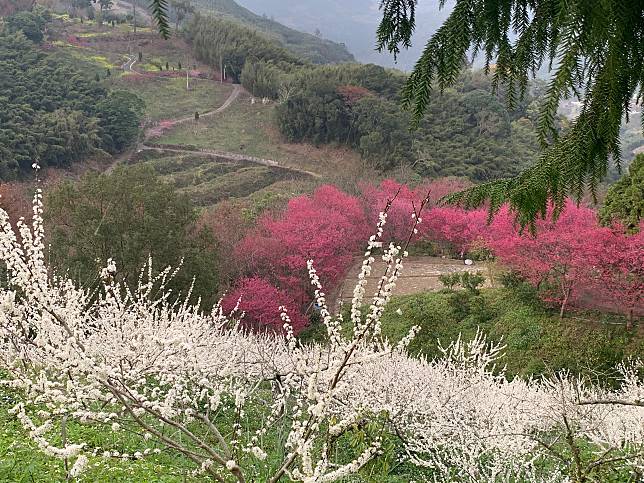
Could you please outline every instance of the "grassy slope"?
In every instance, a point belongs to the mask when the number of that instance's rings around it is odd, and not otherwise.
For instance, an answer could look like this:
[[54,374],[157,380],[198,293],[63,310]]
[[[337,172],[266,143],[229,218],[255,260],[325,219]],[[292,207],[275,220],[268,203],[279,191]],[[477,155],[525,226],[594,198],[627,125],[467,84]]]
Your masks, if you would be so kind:
[[[501,341],[507,346],[501,363],[507,365],[507,374],[529,376],[567,369],[573,372],[597,377],[612,376],[615,365],[627,357],[641,355],[644,351],[644,330],[626,332],[621,320],[607,315],[578,313],[572,316],[562,319],[536,301],[530,288],[520,286],[512,289],[500,288],[482,290],[480,296],[469,297],[463,292],[430,292],[394,298],[386,310],[383,320],[383,334],[395,342],[406,335],[412,326],[419,325],[422,329],[410,346],[410,352],[424,354],[431,358],[440,355],[438,340],[442,341],[444,346],[462,334],[466,340],[474,336],[479,326],[491,341]],[[313,339],[320,337],[320,326],[310,328],[305,337]],[[396,313],[400,308],[402,315]]]
[[[0,388],[0,482],[30,482],[47,483],[66,480],[62,460],[44,455],[26,435],[18,420],[7,412],[12,406],[13,399],[10,393]],[[125,461],[114,459],[107,461],[99,457],[91,458],[87,470],[79,481],[102,483],[115,482],[178,483],[200,481],[189,476],[191,465],[179,455],[163,452],[137,461]],[[114,437],[107,431],[102,431],[70,423],[68,427],[69,438],[73,441],[82,434],[82,439],[91,442],[97,446],[113,448]],[[132,452],[142,449],[131,440],[121,435],[118,442],[126,441],[126,448]]]
[[232,86],[228,84],[219,84],[209,80],[201,79],[190,79],[190,90],[186,90],[186,78],[164,78],[139,80],[135,79],[136,75],[131,74],[121,78],[117,86],[135,93],[146,102],[146,116],[152,121],[187,117],[196,111],[204,112],[215,109],[221,106],[232,90]]
[[[157,142],[176,142],[273,159],[283,165],[320,173],[323,177],[315,179],[280,169],[197,156],[147,152],[125,156],[122,162],[148,162],[163,176],[191,198],[198,207],[207,209],[225,198],[232,198],[249,217],[253,218],[264,209],[284,205],[289,198],[311,191],[322,182],[334,183],[348,190],[355,190],[358,180],[365,176],[365,162],[353,151],[343,148],[284,143],[273,124],[273,105],[251,104],[249,98],[242,96],[230,106],[226,112],[202,119],[197,127],[192,123],[186,123],[171,131]],[[131,27],[127,25],[101,26],[91,21],[82,22],[62,14],[53,22],[50,32],[56,49],[77,59],[99,75],[105,85],[115,89],[125,89],[142,97],[146,104],[146,117],[151,121],[191,117],[197,110],[201,113],[221,106],[232,90],[232,86],[207,79],[191,79],[191,91],[185,90],[185,78],[157,78],[159,64],[165,69],[165,62],[176,68],[180,61],[184,70],[188,66],[210,75],[210,67],[195,60],[187,43],[179,37],[163,40],[149,28],[138,28],[138,40],[131,40]],[[135,70],[150,71],[154,76],[143,77],[123,72],[121,67],[126,61],[128,52],[137,57],[140,50],[143,61],[136,61]],[[102,169],[106,167],[92,165],[90,169]],[[111,76],[105,76],[109,68]],[[85,164],[80,171],[90,166]]]
[[[12,407],[13,399],[11,393],[0,387],[0,482],[41,482],[64,481],[65,473],[62,461],[43,454],[27,436],[15,417],[6,412]],[[189,473],[195,466],[179,453],[163,451],[135,461],[113,458],[107,461],[101,457],[91,457],[87,469],[77,481],[84,482],[153,483],[185,483],[210,480],[202,476],[193,478]],[[366,466],[361,473],[339,482],[370,483],[382,482],[397,483],[428,480],[422,470],[406,463],[394,464],[394,455],[400,451],[399,443],[392,437],[384,435],[383,448],[386,454]],[[140,438],[122,430],[116,438],[109,428],[101,429],[69,422],[67,429],[69,441],[85,441],[94,448],[98,447],[132,454],[147,447],[154,450],[155,444],[142,443]],[[289,421],[281,420],[263,437],[262,446],[269,454],[268,462],[269,470],[256,464],[257,460],[247,456],[239,456],[239,463],[247,469],[247,481],[255,482],[266,481],[268,473],[272,474],[279,466],[284,456],[284,439],[288,433]],[[365,448],[362,430],[356,430],[355,434],[341,438],[339,447],[345,463],[351,461]],[[262,421],[265,416],[265,406],[250,407],[247,416],[254,421]],[[231,421],[221,420],[222,427],[230,428]]]
[[326,145],[318,147],[303,143],[287,143],[282,140],[273,123],[274,104],[263,105],[258,102],[252,106],[248,97],[242,96],[229,108],[220,114],[200,120],[197,126],[192,123],[180,125],[168,131],[155,141],[160,143],[175,144],[184,144],[276,160],[284,165],[312,171],[321,174],[330,181],[342,171],[347,175],[364,170],[364,163],[355,151]]

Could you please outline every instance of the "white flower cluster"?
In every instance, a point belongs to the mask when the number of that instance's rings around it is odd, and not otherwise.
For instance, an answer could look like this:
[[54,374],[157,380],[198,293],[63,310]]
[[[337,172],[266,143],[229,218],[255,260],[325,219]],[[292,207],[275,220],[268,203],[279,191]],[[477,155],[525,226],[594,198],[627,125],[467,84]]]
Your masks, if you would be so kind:
[[[445,348],[443,357],[432,361],[407,355],[406,348],[419,328],[415,327],[397,346],[379,338],[382,313],[393,292],[407,247],[380,243],[387,212],[381,214],[375,236],[370,238],[351,306],[352,334],[345,336],[341,315],[332,316],[312,261],[307,265],[329,341],[321,345],[303,345],[293,336],[288,315],[282,308],[286,337],[248,333],[233,324],[217,305],[209,314],[171,299],[165,284],[174,274],[169,268],[154,276],[150,267],[133,292],[114,282],[115,264],[110,260],[103,274],[104,289],[97,294],[78,289],[68,280],[51,274],[44,261],[41,193],[36,195],[32,228],[21,222],[16,235],[5,212],[0,210],[0,255],[8,270],[8,285],[0,290],[0,367],[8,377],[1,381],[24,396],[13,411],[41,450],[63,459],[76,458],[67,476],[76,478],[88,465],[88,457],[136,459],[168,449],[194,461],[195,474],[207,474],[219,480],[247,481],[254,468],[262,467],[272,483],[286,476],[301,482],[335,481],[356,472],[384,450],[379,432],[352,461],[337,461],[334,443],[354,427],[370,420],[382,425],[382,432],[399,436],[409,462],[430,468],[438,481],[565,481],[572,465],[553,456],[566,441],[580,441],[597,449],[594,465],[621,464],[635,470],[644,466],[644,408],[636,402],[644,400],[644,388],[633,366],[620,366],[624,383],[619,391],[604,391],[567,376],[539,381],[507,378],[493,367],[502,347],[489,345],[481,335],[467,343],[459,340]],[[139,433],[141,447],[130,453],[89,446],[89,441],[66,442],[60,449],[51,444],[62,421],[101,425],[115,432],[116,441],[121,433]],[[378,250],[387,266],[369,306],[363,309],[366,283]],[[266,434],[277,424],[287,427],[283,460],[276,466]],[[544,458],[551,458],[547,476],[539,472]],[[420,221],[419,212],[413,218],[412,233]]]

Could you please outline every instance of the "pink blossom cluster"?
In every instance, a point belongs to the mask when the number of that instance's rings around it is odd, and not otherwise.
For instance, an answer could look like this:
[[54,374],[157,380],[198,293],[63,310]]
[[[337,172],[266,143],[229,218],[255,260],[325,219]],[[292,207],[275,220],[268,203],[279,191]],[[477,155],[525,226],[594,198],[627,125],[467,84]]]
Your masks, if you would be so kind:
[[[375,207],[384,206],[392,199],[383,233],[383,241],[399,243],[407,237],[411,221],[409,216],[429,192],[430,204],[417,228],[413,241],[430,241],[445,254],[462,257],[478,248],[484,248],[505,267],[515,271],[536,287],[544,301],[557,305],[562,315],[569,306],[579,306],[623,312],[631,323],[634,316],[644,314],[644,229],[634,235],[627,235],[619,226],[600,227],[594,210],[568,202],[557,221],[553,221],[552,210],[536,223],[536,232],[516,226],[514,214],[505,207],[490,221],[487,209],[466,210],[458,207],[440,205],[441,197],[468,186],[463,181],[448,179],[424,183],[414,188],[388,179],[377,185],[366,184],[360,187],[361,196],[351,196],[331,186],[323,186],[312,195],[293,198],[283,213],[265,215],[254,229],[238,243],[234,255],[246,274],[257,277],[290,295],[297,311],[306,311],[312,299],[304,264],[307,259],[314,258],[318,275],[328,290],[333,290],[359,252],[360,241],[365,238],[364,226],[377,221],[378,213]],[[280,326],[277,313],[262,315],[263,320],[272,320],[276,328]],[[254,299],[263,297],[248,289],[245,303],[252,304]]]
[[177,122],[174,120],[164,119],[155,123],[147,129],[146,134],[148,138],[154,138],[159,137],[166,131],[173,128]]
[[[351,306],[351,331],[342,331],[343,315],[330,313],[314,261],[308,259],[305,266],[329,338],[324,344],[304,345],[294,335],[293,320],[286,306],[278,307],[285,335],[242,330],[218,304],[209,314],[186,302],[175,301],[166,284],[176,271],[167,268],[154,277],[151,263],[142,271],[136,291],[115,282],[118,265],[109,259],[100,274],[102,288],[90,291],[80,289],[64,276],[52,272],[46,264],[41,195],[37,193],[31,227],[21,219],[15,232],[5,212],[0,209],[0,258],[6,267],[6,282],[0,288],[0,384],[13,388],[14,415],[40,450],[65,462],[68,481],[79,476],[99,459],[138,460],[166,451],[180,454],[193,464],[193,476],[207,475],[216,481],[300,481],[308,483],[342,481],[384,452],[383,435],[395,435],[403,451],[396,458],[429,470],[433,481],[493,482],[504,481],[547,482],[592,481],[600,468],[637,479],[644,469],[644,385],[638,374],[642,360],[619,366],[623,385],[612,391],[563,374],[541,380],[508,379],[497,366],[504,346],[489,344],[481,334],[467,343],[459,339],[443,349],[443,356],[431,361],[406,353],[417,326],[395,347],[380,336],[380,320],[402,270],[409,243],[383,242],[388,210],[378,214],[376,233],[369,238]],[[377,257],[387,265],[372,299],[366,298],[365,282]],[[362,446],[351,459],[344,456],[342,437],[367,426],[375,430],[361,432]],[[92,431],[64,432],[67,421],[100,427],[112,436],[97,441]],[[421,226],[425,197],[410,215],[410,234]],[[283,302],[282,294],[263,288],[275,305]],[[275,431],[283,438],[284,446],[274,447]]]
[[[278,287],[289,295],[296,305],[291,308],[291,315],[299,320],[303,320],[298,312],[313,300],[306,265],[308,259],[314,259],[319,276],[327,287],[333,287],[340,281],[363,242],[367,237],[367,222],[361,199],[346,194],[332,186],[327,185],[319,188],[311,195],[298,196],[290,200],[285,210],[277,216],[266,215],[259,220],[257,227],[245,236],[237,245],[234,255],[247,272],[251,273],[256,286],[266,287],[270,285]],[[260,313],[247,309],[261,304],[264,294],[246,290],[239,307],[249,316],[259,317]],[[272,325],[278,329],[282,325],[274,306],[270,312],[262,315],[262,320],[272,320]],[[236,299],[237,291],[224,298],[224,306],[230,306]],[[304,327],[297,325],[296,332]],[[259,323],[255,318],[251,323]]]

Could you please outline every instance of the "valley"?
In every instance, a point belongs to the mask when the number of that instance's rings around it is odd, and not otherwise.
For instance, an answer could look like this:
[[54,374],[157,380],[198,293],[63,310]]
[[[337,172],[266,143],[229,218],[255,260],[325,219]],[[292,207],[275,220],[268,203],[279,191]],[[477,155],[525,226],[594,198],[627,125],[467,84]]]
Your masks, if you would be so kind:
[[[337,1],[173,0],[150,3],[109,0],[0,0],[0,213],[0,481],[134,482],[418,482],[635,483],[644,472],[643,386],[644,328],[644,162],[641,108],[629,102],[584,104],[569,99],[575,82],[556,61],[564,87],[522,74],[546,68],[529,50],[516,52],[495,39],[504,48],[484,71],[451,50],[491,17],[493,28],[501,28],[492,8],[472,14],[479,2],[454,1],[441,11],[433,0],[361,1],[349,6]],[[547,17],[548,27],[569,16],[584,26],[589,14],[601,35],[612,36],[626,22],[608,0],[597,6],[551,14],[512,6],[511,39],[527,35],[522,27]],[[414,39],[438,35],[412,73],[355,60],[389,61],[369,50],[377,35],[389,52],[409,42],[418,22]],[[417,43],[398,60],[408,70],[421,53]],[[641,80],[600,84],[597,95]],[[644,10],[631,6],[631,18],[644,20]],[[615,46],[604,38],[594,49]]]

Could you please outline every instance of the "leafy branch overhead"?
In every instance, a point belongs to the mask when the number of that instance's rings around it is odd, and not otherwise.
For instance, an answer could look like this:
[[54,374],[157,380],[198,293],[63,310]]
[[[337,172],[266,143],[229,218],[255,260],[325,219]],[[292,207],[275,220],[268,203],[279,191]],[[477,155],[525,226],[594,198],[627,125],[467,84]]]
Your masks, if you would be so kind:
[[153,18],[157,25],[159,32],[164,39],[168,39],[170,36],[170,28],[168,12],[168,4],[167,0],[150,0],[150,10]]
[[[545,213],[549,203],[553,203],[556,214],[562,209],[567,195],[579,199],[587,189],[595,196],[598,184],[606,174],[611,160],[619,167],[621,159],[619,133],[622,119],[628,116],[632,103],[641,101],[644,93],[644,1],[607,0],[600,2],[573,0],[562,2],[551,0],[457,0],[453,10],[443,25],[429,40],[403,90],[403,103],[420,121],[435,90],[441,91],[454,83],[468,55],[484,57],[487,73],[492,76],[495,87],[501,85],[506,89],[510,107],[527,92],[530,79],[543,67],[548,67],[552,74],[540,113],[539,136],[544,149],[537,163],[517,177],[489,182],[449,197],[447,201],[474,207],[488,200],[494,213],[503,202],[509,202],[523,224],[533,225],[535,218]],[[415,0],[382,0],[383,19],[378,30],[378,48],[398,54],[400,46],[409,47],[415,25]],[[574,95],[583,100],[581,113],[568,130],[558,135],[555,125],[556,111],[561,100]]]

